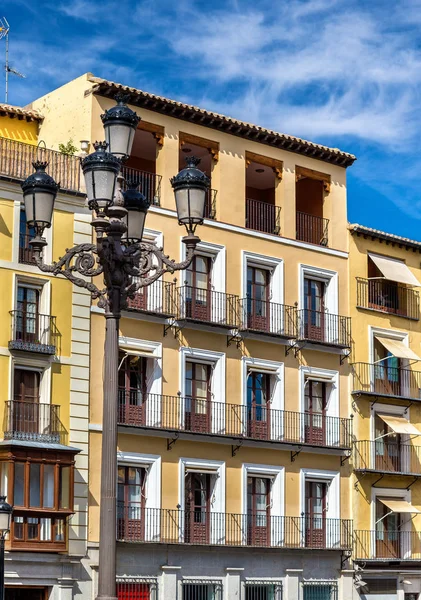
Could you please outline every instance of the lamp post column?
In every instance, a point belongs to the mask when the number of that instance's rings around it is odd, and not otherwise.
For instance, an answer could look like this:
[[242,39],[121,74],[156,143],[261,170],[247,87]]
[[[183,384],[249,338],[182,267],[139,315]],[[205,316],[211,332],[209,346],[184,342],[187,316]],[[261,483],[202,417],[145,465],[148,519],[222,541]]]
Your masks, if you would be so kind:
[[4,600],[5,594],[5,536],[4,534],[0,536],[0,600]]
[[98,600],[117,600],[116,591],[116,515],[117,449],[117,408],[118,386],[118,345],[120,312],[120,290],[113,287],[112,292],[113,297],[109,309],[105,314],[106,326],[104,352],[103,399],[102,459],[101,464],[100,538],[99,553],[99,565]]

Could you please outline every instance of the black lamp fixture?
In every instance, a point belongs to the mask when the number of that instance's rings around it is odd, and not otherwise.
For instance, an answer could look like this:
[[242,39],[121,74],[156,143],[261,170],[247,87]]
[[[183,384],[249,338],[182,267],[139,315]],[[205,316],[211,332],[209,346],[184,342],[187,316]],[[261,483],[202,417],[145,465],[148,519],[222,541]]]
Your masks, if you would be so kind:
[[36,161],[32,163],[35,170],[21,185],[23,192],[24,203],[27,222],[29,227],[34,227],[38,237],[41,237],[45,228],[51,227],[54,204],[59,187],[52,177],[46,173],[48,162]]
[[5,576],[4,569],[5,571],[4,558],[4,547],[6,535],[9,533],[10,529],[12,512],[13,512],[13,507],[6,502],[6,496],[0,496],[0,600],[4,600],[5,591],[4,582]]
[[137,181],[127,181],[127,190],[123,192],[124,203],[124,207],[127,211],[127,215],[123,217],[127,230],[122,237],[123,242],[130,244],[134,244],[140,242],[142,239],[146,216],[151,202],[138,190],[139,184]]
[[117,94],[115,98],[118,103],[101,115],[102,122],[104,127],[105,137],[110,153],[122,160],[126,160],[130,156],[136,130],[141,118],[125,104],[129,97],[122,94]]
[[94,147],[95,151],[84,158],[81,163],[82,170],[84,175],[89,208],[96,211],[98,213],[103,214],[106,209],[113,202],[116,186],[116,181],[121,165],[121,160],[106,150],[108,146],[107,142],[95,142]]
[[180,171],[176,176],[171,179],[171,184],[173,188],[175,197],[176,207],[179,223],[185,226],[189,236],[193,235],[197,226],[203,224],[205,210],[206,196],[210,184],[210,180],[205,173],[196,167],[200,163],[200,159],[194,156],[187,156],[185,159],[187,163],[187,167]]

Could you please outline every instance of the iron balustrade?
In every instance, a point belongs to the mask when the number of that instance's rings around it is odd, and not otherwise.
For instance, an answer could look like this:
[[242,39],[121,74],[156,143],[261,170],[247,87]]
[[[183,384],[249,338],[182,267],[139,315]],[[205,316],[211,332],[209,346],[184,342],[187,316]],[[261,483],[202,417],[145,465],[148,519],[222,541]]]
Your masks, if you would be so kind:
[[392,281],[377,279],[366,279],[357,277],[357,306],[360,308],[376,310],[384,313],[393,314],[415,320],[419,320],[420,314],[419,292],[410,288]]
[[5,403],[4,439],[9,440],[34,441],[52,443],[65,443],[66,433],[60,421],[59,415],[60,407],[57,405],[48,404],[35,401],[32,402],[12,400]]
[[323,246],[328,246],[328,232],[329,220],[325,218],[316,216],[301,212],[296,212],[296,239],[302,241]]
[[206,192],[205,209],[204,217],[209,219],[216,220],[216,202],[217,190],[212,189],[208,188]]
[[413,445],[409,443],[400,443],[388,441],[386,437],[373,441],[362,440],[354,442],[354,450],[353,454],[354,464],[354,469],[363,471],[367,470],[399,474],[417,475],[421,476],[421,447]]
[[152,205],[156,206],[160,206],[161,186],[162,176],[157,174],[137,169],[123,165],[121,168],[121,174],[125,180],[122,187],[125,189],[128,181],[136,182],[139,186],[140,191],[145,195]]
[[53,150],[0,137],[0,175],[6,176],[12,179],[26,179],[33,171],[32,163],[36,160],[48,161],[48,172],[56,181],[60,183],[60,189],[75,192],[80,192],[80,161],[77,156],[69,155]]
[[280,231],[280,216],[281,208],[272,204],[252,199],[246,198],[246,220],[245,224],[246,228],[267,233],[279,235]]
[[388,366],[386,361],[374,364],[358,362],[351,365],[353,373],[353,393],[366,393],[384,396],[400,397],[409,398],[415,400],[421,400],[421,372],[406,368],[394,367]]
[[10,311],[11,319],[11,338],[9,342],[9,349],[18,350],[24,350],[54,355],[57,350],[58,333],[56,326],[56,319],[54,316],[46,315],[35,312],[19,310]]
[[356,530],[354,533],[354,560],[417,560],[421,560],[421,533],[417,531],[411,530],[405,531],[401,530],[393,531],[387,530],[382,521],[378,525],[378,530]]
[[307,309],[301,309],[297,311],[297,318],[298,322],[297,329],[297,335],[298,339],[310,342],[344,348],[351,348],[351,319],[350,317],[333,314],[323,311],[318,311]]
[[[143,287],[137,291],[134,298],[127,298],[127,309],[133,311],[145,312],[158,315],[167,316],[175,316],[177,312],[176,305],[176,290],[175,283],[157,280],[149,286]],[[132,282],[136,281],[136,277],[132,277]]]
[[183,320],[184,319],[232,328],[236,327],[238,322],[238,296],[208,289],[185,285],[178,289],[178,319]]
[[140,390],[120,388],[118,402],[118,424],[136,427],[141,427],[238,438],[322,447],[348,449],[352,448],[352,419],[325,415],[318,413],[304,413],[274,409],[261,405],[245,405],[216,402],[205,398],[195,398],[144,393]]
[[352,521],[347,519],[334,519],[304,515],[300,517],[278,516],[270,516],[265,511],[245,514],[222,513],[205,510],[193,510],[145,508],[136,503],[125,504],[117,502],[117,540],[123,542],[150,542],[155,543],[255,547],[269,547],[292,549],[308,549],[347,550],[352,547]]
[[29,243],[33,236],[26,234],[19,234],[19,256],[18,261],[22,264],[31,264],[35,265],[35,261],[33,251]]
[[241,323],[241,329],[246,330],[291,338],[295,338],[297,334],[297,312],[295,307],[258,299],[248,298],[244,298],[239,301],[240,305]]

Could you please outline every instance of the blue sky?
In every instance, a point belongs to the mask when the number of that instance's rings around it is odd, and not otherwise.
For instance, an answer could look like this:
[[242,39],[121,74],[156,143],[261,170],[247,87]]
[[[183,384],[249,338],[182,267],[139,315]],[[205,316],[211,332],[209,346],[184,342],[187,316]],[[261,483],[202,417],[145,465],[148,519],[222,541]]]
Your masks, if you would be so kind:
[[[348,220],[421,240],[421,0],[309,0],[145,0],[137,2],[133,0],[5,0],[1,9],[11,25],[10,44],[10,64],[26,75],[26,80],[11,77],[9,102],[22,105],[75,77],[87,72],[172,98],[181,100],[270,128],[343,149],[357,155],[358,161],[348,171]],[[1,95],[5,83],[0,81]]]

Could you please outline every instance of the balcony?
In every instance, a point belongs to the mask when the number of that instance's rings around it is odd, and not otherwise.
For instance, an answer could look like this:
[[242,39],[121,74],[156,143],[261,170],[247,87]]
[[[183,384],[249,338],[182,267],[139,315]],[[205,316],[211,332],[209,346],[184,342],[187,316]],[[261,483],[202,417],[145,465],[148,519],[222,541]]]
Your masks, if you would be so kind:
[[239,301],[240,305],[241,322],[240,327],[242,331],[248,331],[259,334],[264,334],[288,339],[296,337],[297,333],[296,327],[297,321],[296,317],[297,312],[295,307],[251,298],[244,298]]
[[328,246],[328,230],[329,220],[325,218],[316,216],[301,212],[296,212],[296,239],[300,241],[306,242],[322,246]]
[[[141,288],[135,293],[135,298],[127,298],[127,310],[135,312],[144,313],[160,317],[167,318],[176,315],[176,292],[175,283],[158,280],[148,286]],[[136,282],[136,278],[132,277],[132,282]]]
[[80,192],[80,161],[78,157],[65,154],[52,150],[0,137],[0,176],[13,180],[25,180],[34,170],[32,164],[35,160],[48,161],[48,173],[58,182],[60,182],[60,189],[72,192]]
[[256,231],[265,232],[271,234],[279,235],[280,231],[280,216],[281,208],[269,203],[246,198],[246,220],[245,227]]
[[178,312],[177,319],[180,321],[187,321],[193,323],[201,323],[224,328],[236,328],[238,321],[238,296],[208,289],[194,287],[186,285],[178,288]]
[[11,400],[5,402],[4,440],[32,441],[50,443],[65,443],[65,431],[60,421],[59,416],[60,407],[56,405],[34,402],[28,402]]
[[297,338],[310,343],[341,348],[351,348],[351,318],[349,317],[332,314],[326,312],[307,309],[302,309],[297,311],[298,325]]
[[394,282],[380,279],[373,280],[357,278],[357,307],[395,315],[415,320],[419,320],[420,316],[419,292]]
[[[136,182],[139,186],[140,191],[143,193],[153,206],[160,206],[161,184],[162,176],[157,174],[129,167],[123,165],[121,169],[121,174],[124,178],[126,182],[129,181]],[[124,190],[126,184],[124,182],[123,188]]]
[[387,531],[383,527],[376,530],[356,530],[354,538],[354,560],[389,561],[421,561],[421,533],[417,531]]
[[151,543],[209,545],[232,547],[261,547],[285,549],[349,550],[352,546],[352,520],[305,516],[297,517],[270,516],[266,513],[251,514],[239,514],[210,512],[205,509],[192,511],[186,510],[145,508],[134,505],[117,504],[117,540],[121,542],[138,543]]
[[384,438],[374,441],[360,441],[354,442],[354,470],[366,472],[370,471],[378,473],[402,475],[409,475],[415,477],[421,477],[421,447],[412,445],[408,443],[402,444],[388,442]]
[[358,363],[352,363],[353,375],[353,379],[352,394],[364,394],[389,397],[410,399],[414,401],[421,401],[421,372],[405,368],[391,367],[380,364]]
[[216,402],[202,398],[192,398],[152,394],[144,395],[140,391],[121,388],[119,392],[118,423],[125,426],[181,432],[215,437],[223,437],[237,440],[248,440],[271,443],[324,448],[350,449],[352,444],[352,419],[315,414],[279,410],[260,405],[249,406]]
[[55,317],[26,311],[16,310],[10,311],[12,322],[11,338],[8,345],[10,350],[17,350],[33,352],[51,355],[56,355],[58,335],[55,321]]
[[217,190],[211,189],[208,188],[206,193],[205,208],[205,218],[215,220],[216,218],[216,202]]

